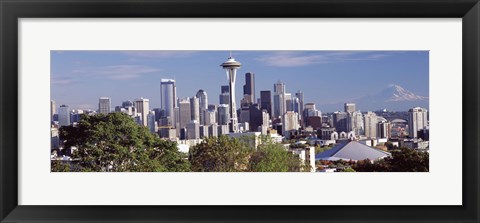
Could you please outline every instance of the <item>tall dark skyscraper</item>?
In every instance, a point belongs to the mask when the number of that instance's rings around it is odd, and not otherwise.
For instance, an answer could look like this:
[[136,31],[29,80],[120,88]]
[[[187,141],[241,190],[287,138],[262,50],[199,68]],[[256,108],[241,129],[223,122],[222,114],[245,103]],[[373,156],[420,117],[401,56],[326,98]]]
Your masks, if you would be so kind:
[[229,104],[229,98],[230,100],[229,91],[229,86],[227,85],[223,85],[225,86],[221,86],[221,92],[219,96],[219,104]]
[[295,94],[296,98],[298,98],[299,106],[298,110],[299,114],[303,114],[304,106],[304,96],[303,92],[299,91]]
[[263,109],[267,110],[267,111],[271,118],[272,116],[272,104],[271,91],[260,91],[260,102],[261,104],[260,109],[263,110]]
[[229,93],[229,86],[227,85],[222,85],[221,88],[221,93]]
[[248,95],[248,101],[253,104],[255,100],[255,82],[254,77],[255,77],[254,73],[251,73],[249,72],[245,74],[245,84],[243,87],[244,95]]

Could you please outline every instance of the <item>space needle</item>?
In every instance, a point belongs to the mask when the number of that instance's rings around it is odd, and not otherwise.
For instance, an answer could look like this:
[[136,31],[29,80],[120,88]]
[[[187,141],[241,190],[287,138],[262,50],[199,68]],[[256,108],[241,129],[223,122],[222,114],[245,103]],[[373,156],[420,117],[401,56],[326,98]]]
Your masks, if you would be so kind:
[[229,82],[229,94],[230,98],[229,102],[230,124],[230,132],[238,133],[238,124],[236,108],[235,91],[235,86],[236,72],[241,66],[241,62],[235,61],[230,52],[230,57],[228,58],[226,62],[223,63],[219,66],[221,66],[226,70],[227,78]]

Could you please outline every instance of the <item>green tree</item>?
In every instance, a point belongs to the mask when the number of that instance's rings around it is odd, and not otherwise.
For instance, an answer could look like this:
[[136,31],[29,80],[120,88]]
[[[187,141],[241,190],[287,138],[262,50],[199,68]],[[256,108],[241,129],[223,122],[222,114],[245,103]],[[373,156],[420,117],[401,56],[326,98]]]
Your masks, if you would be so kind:
[[350,167],[346,167],[342,169],[341,168],[341,172],[356,172],[354,169],[349,166]]
[[66,163],[60,160],[54,160],[52,161],[51,162],[51,171],[54,172],[70,172],[70,167],[69,163]]
[[420,151],[406,148],[402,148],[398,150],[392,151],[392,157],[387,160],[389,162],[390,168],[392,172],[429,172],[429,152]]
[[80,171],[89,171],[138,172],[177,171],[189,171],[189,165],[185,155],[178,151],[175,143],[160,139],[157,135],[153,134],[145,127],[138,125],[132,118],[125,114],[121,113],[111,113],[109,114],[99,114],[91,116],[82,115],[81,120],[76,126],[65,126],[60,128],[60,136],[65,142],[65,147],[69,148],[73,146],[78,149],[73,152],[72,157],[75,162],[75,167]]
[[251,139],[245,138],[238,139],[225,136],[206,138],[203,142],[192,147],[189,153],[189,159],[192,171],[203,172],[275,172],[298,171],[309,171],[308,166],[302,164],[298,156],[286,150],[281,144],[273,142],[271,138],[264,136],[259,136],[260,145],[255,149],[251,143]]
[[355,164],[351,167],[358,172],[429,172],[429,153],[406,148],[400,148],[400,149],[392,151],[392,156],[375,162],[368,160],[359,161]]
[[284,148],[281,144],[271,143],[263,143],[258,147],[257,151],[254,152],[250,161],[249,171],[258,172],[290,172],[309,171],[309,165],[304,165],[297,155],[284,149]]
[[245,141],[223,135],[219,137],[210,137],[203,140],[203,142],[192,147],[189,152],[189,159],[192,171],[199,172],[234,172],[247,171],[249,161],[250,157],[255,150],[245,142]]

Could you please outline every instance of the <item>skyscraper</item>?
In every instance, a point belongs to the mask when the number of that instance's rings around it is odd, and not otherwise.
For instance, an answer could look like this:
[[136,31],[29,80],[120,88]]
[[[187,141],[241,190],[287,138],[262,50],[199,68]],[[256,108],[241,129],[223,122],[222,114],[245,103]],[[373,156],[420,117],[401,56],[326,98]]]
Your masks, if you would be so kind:
[[53,100],[51,100],[51,105],[50,103],[51,111],[50,116],[52,122],[54,118],[53,118],[56,113],[57,115],[56,106],[56,102]]
[[410,109],[408,112],[408,121],[409,137],[412,138],[417,138],[418,136],[418,131],[423,129],[428,126],[428,117],[427,110],[424,108],[417,107]]
[[166,117],[170,117],[170,119],[174,120],[174,108],[177,107],[176,102],[176,84],[175,80],[171,79],[161,79],[160,88],[161,103],[161,107],[164,111],[164,116]]
[[281,131],[285,134],[287,131],[298,130],[300,126],[299,127],[298,118],[298,113],[291,111],[287,111],[283,116],[282,121],[283,131]]
[[298,100],[299,105],[298,112],[300,115],[303,114],[304,106],[304,93],[300,91],[298,91],[295,95]]
[[274,104],[273,109],[274,117],[280,117],[286,112],[286,108],[285,93],[286,93],[285,86],[282,82],[278,81],[278,82],[274,84],[274,97],[273,95]]
[[258,131],[258,127],[262,125],[263,123],[263,115],[262,111],[259,107],[258,104],[254,104],[249,107],[249,122],[249,126],[251,131]]
[[149,99],[146,99],[142,97],[140,98],[135,100],[135,106],[137,113],[139,113],[141,118],[141,122],[143,126],[147,126],[148,125],[148,121],[147,117],[149,113]]
[[190,123],[191,119],[191,110],[190,99],[188,98],[183,99],[179,100],[179,124],[178,128],[181,129],[181,128],[185,128],[188,123]]
[[58,115],[59,125],[62,126],[67,126],[71,124],[70,117],[70,110],[68,105],[61,105],[59,108]]
[[147,126],[150,131],[150,132],[154,133],[156,132],[156,128],[155,113],[154,111],[150,111],[147,116]]
[[385,121],[382,121],[377,123],[377,138],[390,138],[391,136],[391,124],[389,122]]
[[200,108],[207,109],[208,109],[208,97],[206,91],[205,91],[201,89],[197,92],[196,96],[199,100],[199,104]]
[[305,117],[314,116],[321,116],[321,112],[320,111],[316,109],[315,103],[306,103],[304,109],[304,115]]
[[196,97],[196,96],[192,96],[194,97],[190,98],[191,114],[191,120],[196,120],[198,124],[200,121],[200,107],[199,98]]
[[176,105],[177,91],[177,87],[175,83],[175,80],[171,79],[161,79],[160,82],[160,107],[165,111],[164,115],[165,117],[169,117],[173,120],[175,115],[173,109],[178,106]]
[[355,135],[358,136],[363,135],[364,133],[364,125],[363,116],[361,112],[359,111],[355,111],[351,113],[347,113],[348,115],[347,127],[347,131],[354,131]]
[[339,133],[342,132],[348,132],[347,125],[347,113],[345,112],[340,112],[338,111],[333,113],[333,122],[334,126]]
[[369,138],[375,138],[377,135],[376,131],[377,129],[377,117],[375,113],[368,111],[364,116],[364,126],[365,136]]
[[248,100],[251,104],[255,103],[255,77],[254,73],[249,72],[245,74],[245,85],[243,86],[243,90],[245,96],[246,95]]
[[129,100],[125,101],[122,102],[122,107],[125,108],[132,107],[133,106],[133,102]]
[[356,105],[353,103],[345,103],[344,106],[344,112],[349,113],[354,113],[352,112],[356,111]]
[[217,111],[218,117],[218,125],[227,125],[229,122],[230,117],[229,112],[228,105],[226,104],[220,104],[218,107]]
[[241,67],[241,63],[240,63],[230,56],[227,61],[221,64],[222,68],[226,70],[227,78],[229,82],[229,88],[230,96],[229,100],[230,118],[230,132],[234,132],[234,133],[238,132],[238,124],[236,107],[235,88],[235,84],[236,74],[237,70]]
[[229,86],[224,86],[226,85],[222,86],[221,87],[221,92],[219,96],[219,104],[229,104],[230,102]]
[[271,91],[260,91],[260,101],[261,105],[260,108],[261,110],[265,110],[268,112],[269,116],[272,116],[272,106]]
[[300,115],[299,110],[300,112],[300,102],[299,98],[298,98],[294,96],[293,98],[292,96],[292,105],[293,109],[292,111],[299,113],[299,114],[300,117]]
[[200,124],[203,125],[205,124],[205,113],[208,108],[208,98],[207,94],[204,90],[200,89],[197,93],[196,96],[199,100],[200,114]]
[[102,114],[106,114],[110,113],[111,109],[111,102],[110,98],[106,97],[100,97],[99,100],[98,108],[98,112]]
[[186,128],[187,132],[187,139],[196,139],[200,138],[200,126],[197,120],[192,120],[187,124]]
[[292,94],[290,93],[285,93],[285,101],[286,111],[293,111],[293,101]]
[[204,125],[210,125],[216,123],[217,123],[217,114],[216,109],[207,109],[205,112],[205,121]]

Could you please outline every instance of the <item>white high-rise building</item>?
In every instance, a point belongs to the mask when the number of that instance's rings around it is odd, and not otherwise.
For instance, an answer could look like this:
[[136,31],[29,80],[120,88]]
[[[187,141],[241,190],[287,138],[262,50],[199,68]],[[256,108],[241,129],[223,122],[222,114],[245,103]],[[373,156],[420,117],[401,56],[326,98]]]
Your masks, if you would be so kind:
[[218,107],[217,111],[218,117],[218,125],[227,125],[229,122],[230,115],[229,114],[229,106],[226,104],[220,104]]
[[284,133],[288,131],[297,130],[300,128],[298,116],[298,113],[291,111],[287,111],[289,112],[284,113],[282,120],[283,131]]
[[178,129],[185,128],[190,121],[192,120],[191,117],[191,110],[190,99],[188,98],[183,99],[179,100],[179,124]]
[[283,115],[286,111],[286,91],[285,84],[281,83],[283,82],[278,81],[278,82],[274,84],[274,93],[273,100],[274,98],[273,113],[275,118],[283,116]]
[[70,110],[68,105],[61,105],[59,108],[58,115],[59,125],[62,126],[67,126],[71,124],[70,115]]
[[391,124],[388,122],[384,120],[383,120],[377,123],[377,138],[390,138],[391,136]]
[[236,107],[235,88],[235,82],[237,70],[241,67],[241,63],[237,61],[231,56],[230,56],[227,61],[221,64],[221,65],[226,71],[227,78],[229,82],[229,92],[230,92],[229,96],[230,96],[229,106],[230,112],[229,110],[230,120],[230,132],[238,133],[238,124]]
[[199,124],[200,122],[200,109],[199,98],[198,98],[195,96],[191,98],[190,97],[191,114],[191,120],[196,120]]
[[98,108],[98,112],[102,114],[107,114],[111,112],[111,99],[108,97],[100,97],[99,100]]
[[201,125],[205,125],[205,112],[207,111],[208,107],[208,96],[206,92],[204,90],[200,89],[197,93],[196,96],[199,100],[200,119],[200,123]]
[[192,120],[191,122],[187,124],[186,128],[187,134],[186,133],[187,137],[185,138],[190,139],[199,139],[200,137],[200,126],[197,120]]
[[199,104],[200,108],[207,109],[208,109],[208,96],[206,92],[207,91],[205,91],[201,89],[197,92],[196,96],[199,100]]
[[364,122],[362,113],[359,111],[355,111],[351,113],[348,113],[348,118],[347,125],[348,123],[347,129],[348,131],[352,131],[354,132],[356,136],[364,135]]
[[175,120],[174,115],[174,108],[177,107],[176,102],[176,85],[175,80],[171,79],[161,79],[160,89],[161,97],[161,107],[164,111],[165,117],[170,117],[171,121]]
[[300,91],[298,91],[295,95],[298,100],[299,106],[298,105],[298,110],[297,112],[302,116],[303,116],[304,104],[304,93]]
[[137,99],[135,101],[135,107],[138,114],[140,114],[141,122],[143,126],[148,126],[148,119],[147,117],[149,113],[149,99],[146,99],[142,97],[143,98]]
[[408,112],[408,121],[409,137],[412,138],[417,138],[418,134],[418,131],[423,129],[428,126],[428,118],[427,109],[418,107],[417,107],[410,109]]
[[204,119],[205,123],[203,124],[207,125],[211,125],[215,123],[217,123],[217,115],[216,110],[212,110],[210,109],[205,111],[205,121]]
[[269,114],[267,110],[262,110],[262,126],[270,127],[269,126],[269,122],[270,118]]
[[365,136],[369,138],[376,138],[377,134],[376,132],[377,128],[377,117],[375,113],[371,112],[367,112],[364,116],[364,126]]

